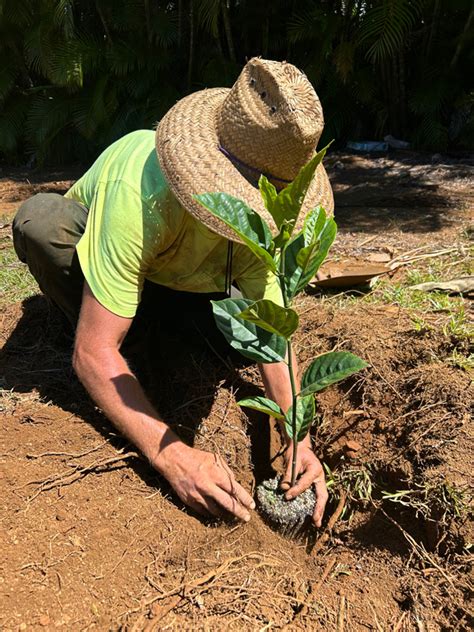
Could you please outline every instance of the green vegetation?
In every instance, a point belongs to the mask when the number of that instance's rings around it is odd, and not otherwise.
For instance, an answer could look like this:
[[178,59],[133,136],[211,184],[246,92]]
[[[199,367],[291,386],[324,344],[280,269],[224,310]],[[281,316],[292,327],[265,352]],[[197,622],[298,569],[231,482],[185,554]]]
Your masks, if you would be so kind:
[[332,471],[326,463],[324,465],[326,476],[327,486],[330,494],[339,499],[342,490],[346,495],[346,504],[344,514],[354,504],[360,503],[366,505],[373,500],[373,493],[376,486],[373,473],[370,464],[358,466],[345,464]]
[[382,491],[382,499],[401,505],[414,511],[416,518],[421,516],[426,520],[434,520],[441,524],[445,524],[450,520],[464,517],[469,510],[470,499],[467,490],[445,481],[434,484],[430,484],[416,485],[412,488],[391,493]]
[[39,290],[35,280],[28,270],[27,266],[19,262],[13,247],[7,247],[0,250],[0,308],[12,303],[20,301],[39,292]]
[[470,0],[335,0],[277,0],[271,3],[242,0],[37,0],[0,0],[0,154],[9,160],[59,163],[79,159],[90,161],[109,143],[131,130],[151,127],[177,99],[192,91],[206,87],[232,85],[246,59],[256,55],[279,60],[285,59],[303,69],[318,91],[325,110],[326,128],[322,143],[333,137],[342,144],[349,139],[382,138],[386,133],[414,142],[417,146],[440,150],[450,147],[471,147],[474,139],[474,97],[471,80],[474,10]]
[[262,217],[242,201],[224,193],[208,193],[196,196],[197,200],[236,233],[239,237],[278,279],[283,300],[283,306],[266,299],[256,301],[230,298],[219,301],[212,301],[214,314],[217,325],[229,343],[243,355],[262,363],[286,362],[288,369],[293,402],[288,411],[283,411],[277,403],[265,397],[254,397],[241,400],[239,404],[270,415],[284,423],[287,435],[293,440],[291,486],[296,483],[297,445],[305,438],[315,418],[315,405],[314,394],[366,367],[367,363],[351,353],[342,351],[329,352],[316,357],[303,374],[300,387],[296,381],[292,338],[299,325],[299,315],[291,307],[294,299],[308,284],[324,261],[335,238],[337,229],[334,219],[327,217],[321,205],[309,211],[304,219],[303,228],[293,235],[309,185],[326,152],[326,148],[314,156],[300,171],[292,183],[277,193],[276,189],[263,174],[259,181],[259,188],[265,207],[273,219],[279,232],[274,238],[269,226]]

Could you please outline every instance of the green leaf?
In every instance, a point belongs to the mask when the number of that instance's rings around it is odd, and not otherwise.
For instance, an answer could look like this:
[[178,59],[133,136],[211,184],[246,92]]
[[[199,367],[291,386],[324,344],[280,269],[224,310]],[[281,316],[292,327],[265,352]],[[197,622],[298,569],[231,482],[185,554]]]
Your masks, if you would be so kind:
[[237,402],[239,406],[244,406],[258,411],[267,414],[272,417],[283,420],[285,419],[285,415],[279,405],[273,401],[267,398],[260,396],[256,396],[258,397],[253,397],[244,399]]
[[262,174],[259,179],[258,186],[266,208],[272,215],[271,209],[277,197],[277,191],[274,185]]
[[324,209],[321,205],[319,205],[307,213],[304,221],[303,232],[305,245],[309,245],[313,241],[315,236],[319,236],[324,228],[326,220],[326,213]]
[[275,248],[283,248],[286,243],[290,240],[293,227],[292,223],[286,220],[284,220],[280,227],[280,231],[278,235],[273,240]]
[[368,366],[366,362],[357,356],[349,352],[342,351],[338,352],[331,352],[323,354],[317,357],[306,370],[303,376],[300,395],[306,396],[308,394],[317,392],[332,384],[344,379],[352,374],[357,372]]
[[231,346],[245,356],[262,363],[273,363],[285,360],[287,343],[285,338],[262,329],[253,323],[239,318],[239,314],[254,302],[247,299],[228,299],[218,301],[212,301],[214,315],[217,326]]
[[296,312],[289,308],[282,307],[270,300],[263,299],[253,303],[238,315],[241,319],[254,323],[264,330],[283,337],[288,340],[298,326],[299,318]]
[[[297,442],[302,441],[308,432],[314,420],[315,414],[315,408],[314,397],[312,394],[304,397],[298,397],[296,409],[296,438]],[[292,422],[293,407],[291,405],[285,416],[285,428],[288,435],[291,439],[294,439],[293,433]]]
[[285,220],[289,221],[291,233],[297,220],[307,192],[317,167],[322,161],[329,145],[315,155],[300,171],[292,183],[279,192],[277,197],[272,200],[268,209],[279,229]]
[[223,193],[206,193],[193,196],[198,201],[213,214],[235,231],[235,232],[257,257],[261,259],[271,271],[276,271],[276,265],[269,251],[272,246],[272,235],[270,229],[267,224],[260,216],[260,215],[250,208],[242,201],[230,195]]
[[319,206],[308,214],[303,230],[288,244],[285,250],[285,279],[287,296],[291,300],[297,294],[302,291],[314,276],[325,259],[337,233],[337,227],[335,221],[331,218],[326,219],[326,214],[323,208]]

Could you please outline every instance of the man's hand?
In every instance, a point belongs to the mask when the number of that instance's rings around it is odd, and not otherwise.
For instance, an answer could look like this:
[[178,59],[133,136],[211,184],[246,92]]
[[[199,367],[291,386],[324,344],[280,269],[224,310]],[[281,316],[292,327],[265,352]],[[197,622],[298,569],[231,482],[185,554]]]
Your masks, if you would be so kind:
[[191,448],[182,442],[160,418],[119,351],[122,342],[131,323],[131,319],[120,317],[109,311],[96,300],[86,281],[85,283],[81,313],[77,331],[73,363],[77,374],[89,393],[119,431],[143,453],[158,471],[166,477],[181,499],[200,513],[209,513],[220,516],[227,511],[245,521],[250,519],[249,509],[253,509],[255,505],[250,495],[238,484],[229,468],[219,456]]
[[200,514],[210,514],[221,517],[227,512],[244,521],[250,520],[249,510],[255,508],[255,503],[250,495],[235,479],[233,474],[222,458],[218,455],[192,448],[181,443],[175,447],[171,445],[161,452],[153,464],[156,469],[166,477],[181,500]]
[[327,502],[328,496],[323,467],[311,448],[308,442],[303,442],[298,445],[297,456],[297,466],[296,470],[298,478],[294,486],[290,487],[292,463],[292,443],[285,453],[286,472],[281,483],[281,489],[288,490],[285,496],[287,500],[293,499],[314,484],[316,491],[316,504],[313,515],[313,522],[317,527],[321,527],[325,506]]

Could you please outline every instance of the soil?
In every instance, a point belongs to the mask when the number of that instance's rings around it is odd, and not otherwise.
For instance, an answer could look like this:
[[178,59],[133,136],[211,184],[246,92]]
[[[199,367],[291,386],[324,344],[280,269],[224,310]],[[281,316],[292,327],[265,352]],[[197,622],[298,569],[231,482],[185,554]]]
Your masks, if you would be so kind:
[[[318,396],[319,422],[313,434],[317,452],[328,467],[331,493],[325,521],[337,512],[339,517],[330,531],[311,532],[296,541],[273,531],[255,511],[249,524],[206,521],[184,508],[169,486],[116,432],[88,397],[72,372],[70,343],[62,337],[60,320],[40,293],[21,302],[3,306],[0,322],[1,360],[0,494],[2,498],[0,568],[0,626],[2,630],[252,630],[423,631],[471,629],[473,611],[469,599],[472,582],[469,547],[473,540],[472,514],[464,508],[472,482],[473,427],[471,422],[472,375],[448,361],[455,349],[467,354],[469,340],[449,338],[437,327],[416,331],[409,311],[395,305],[329,301],[317,292],[302,295],[297,304],[302,319],[296,349],[303,368],[316,354],[340,347],[362,356],[371,367]],[[279,436],[263,415],[239,409],[236,399],[262,393],[258,369],[231,354],[212,333],[203,337],[188,320],[162,319],[145,352],[129,358],[164,419],[190,444],[220,452],[249,491],[278,470]],[[335,192],[339,233],[332,257],[366,257],[387,250],[393,256],[421,246],[448,247],[469,231],[473,201],[473,168],[469,156],[433,163],[428,156],[401,152],[379,157],[333,154],[327,163]],[[4,169],[0,183],[1,243],[10,247],[9,224],[19,203],[37,191],[64,192],[81,171],[37,172]],[[386,497],[407,489],[404,505]]]

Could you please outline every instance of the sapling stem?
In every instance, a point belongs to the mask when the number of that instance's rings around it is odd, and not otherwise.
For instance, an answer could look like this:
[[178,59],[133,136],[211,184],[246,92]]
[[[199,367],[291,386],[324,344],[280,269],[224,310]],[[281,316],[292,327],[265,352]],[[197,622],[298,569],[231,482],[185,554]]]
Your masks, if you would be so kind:
[[[291,421],[293,446],[291,476],[291,488],[295,485],[296,480],[297,454],[298,447],[297,434],[297,392],[295,380],[293,361],[293,353],[291,340],[291,336],[287,342],[287,364],[289,373],[292,397],[292,414]],[[285,279],[285,257],[284,248],[280,248],[280,268],[278,277],[285,308],[289,308],[289,303],[286,290]]]

